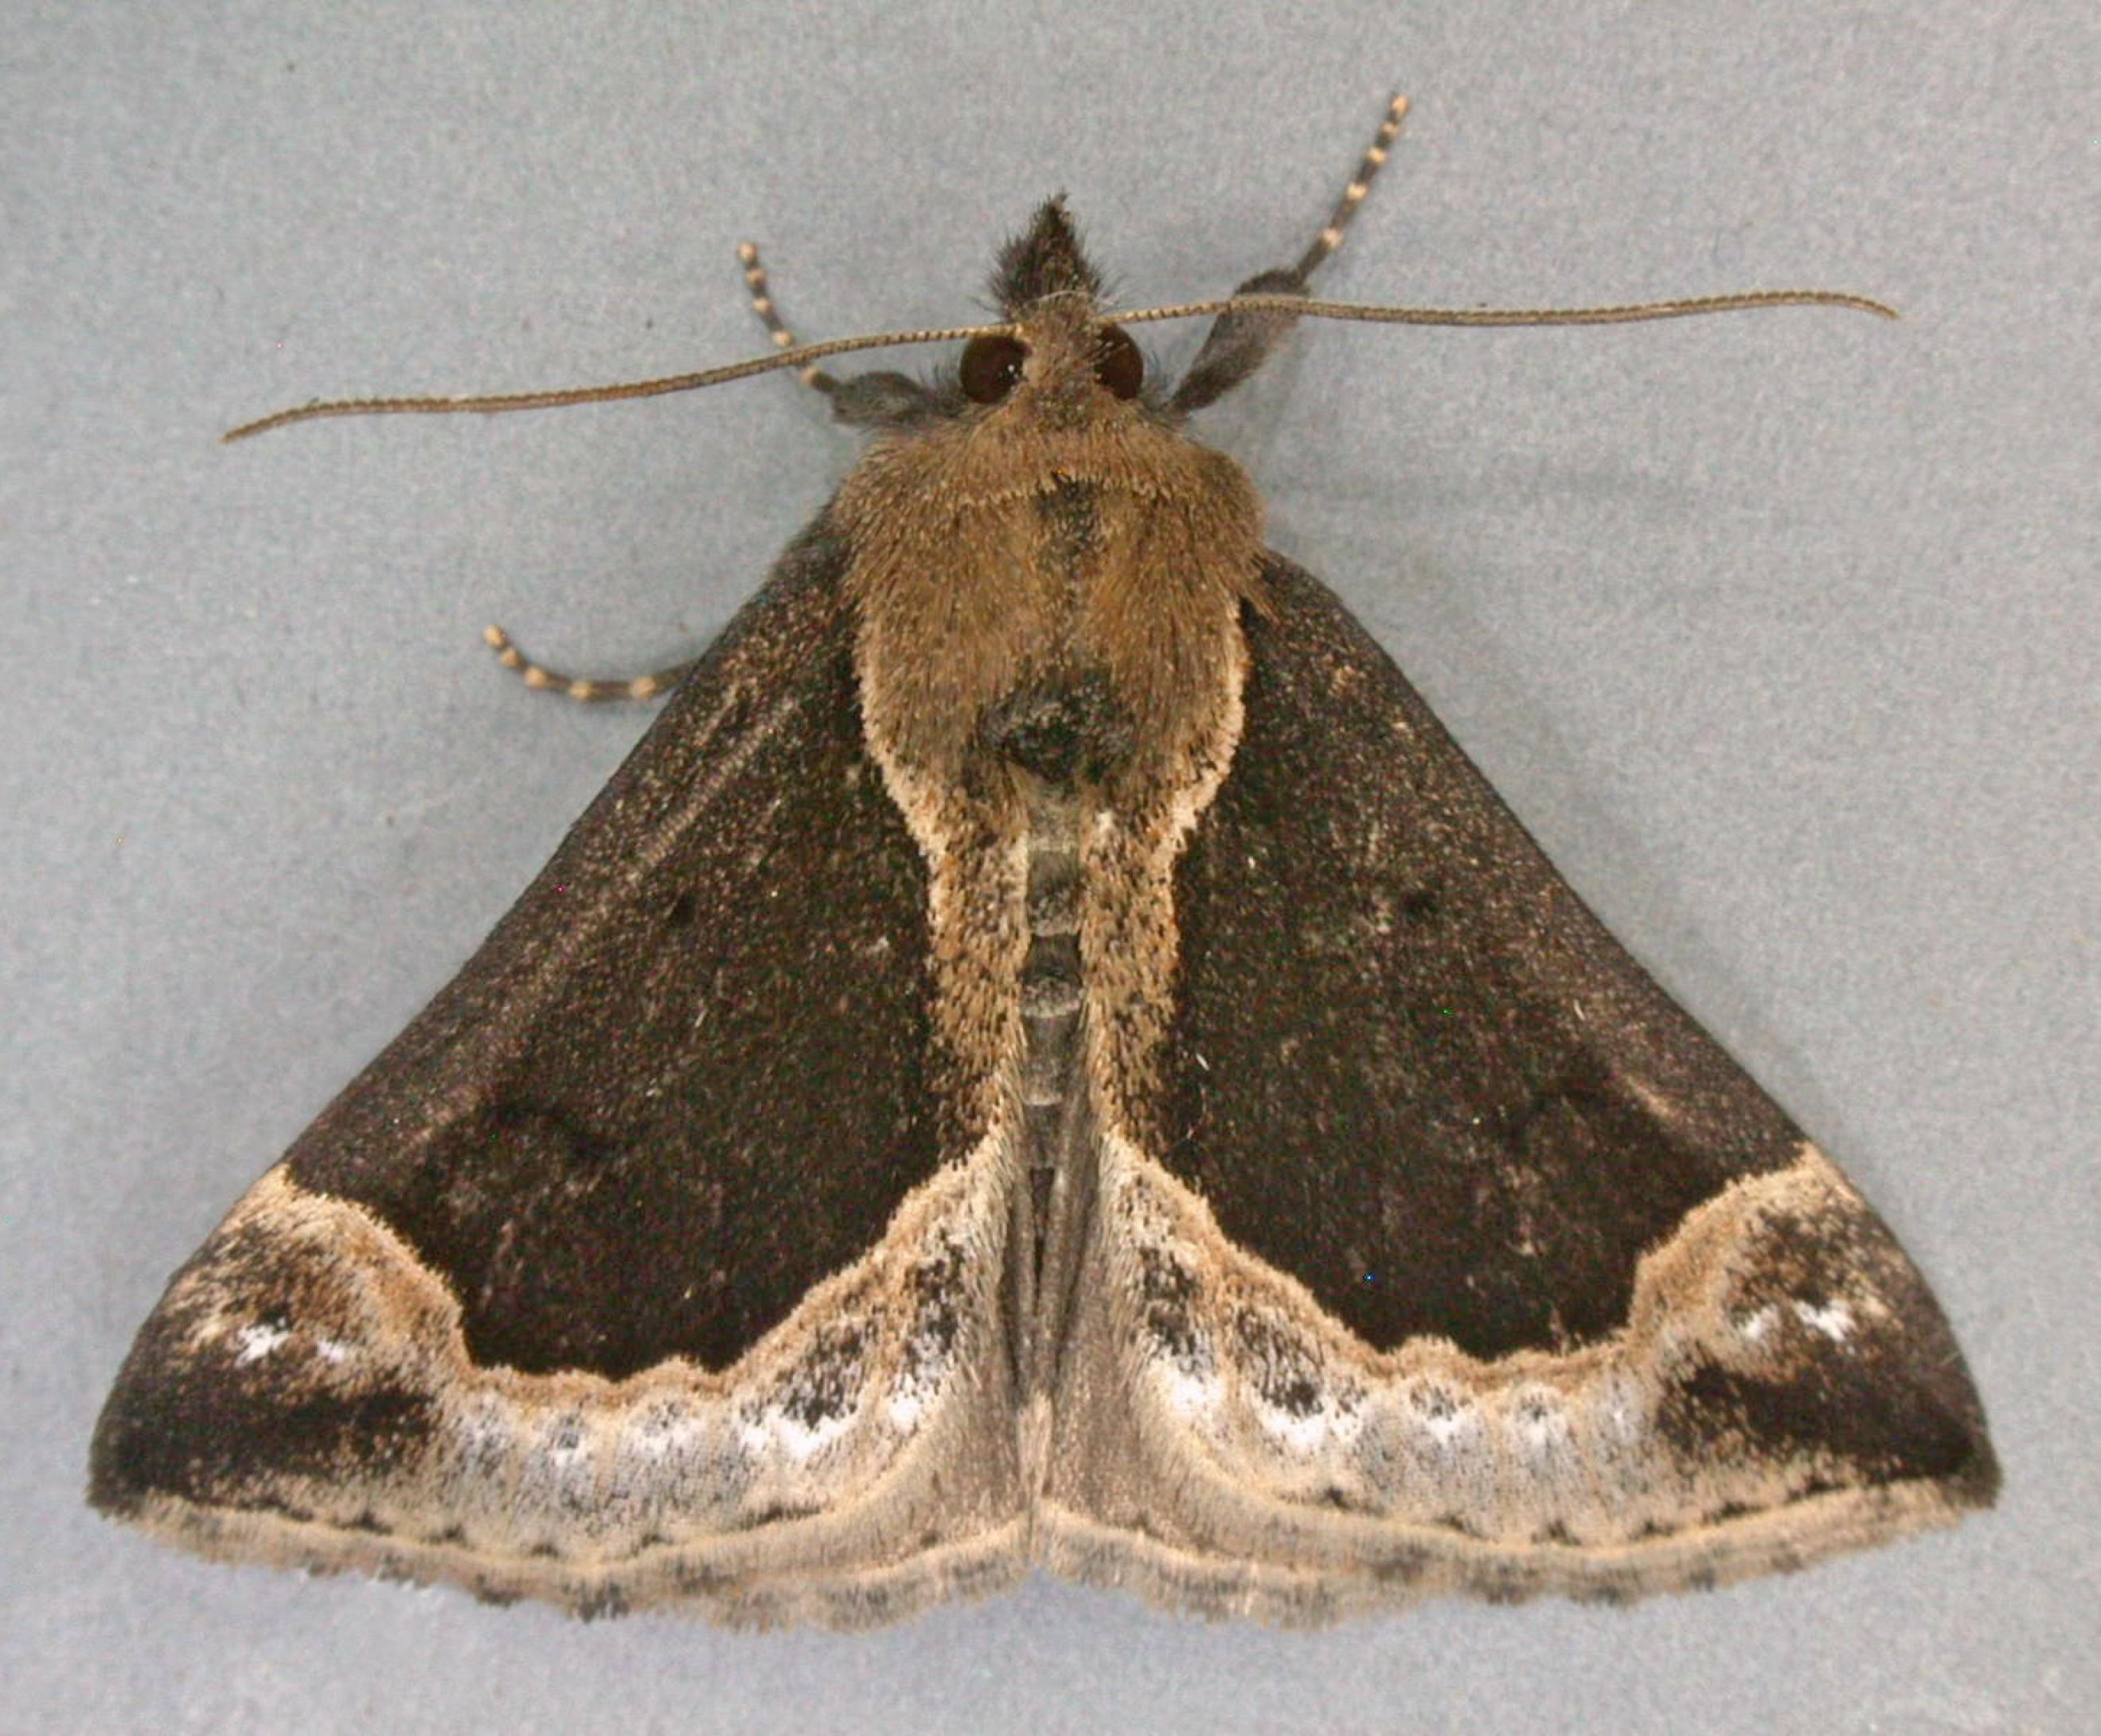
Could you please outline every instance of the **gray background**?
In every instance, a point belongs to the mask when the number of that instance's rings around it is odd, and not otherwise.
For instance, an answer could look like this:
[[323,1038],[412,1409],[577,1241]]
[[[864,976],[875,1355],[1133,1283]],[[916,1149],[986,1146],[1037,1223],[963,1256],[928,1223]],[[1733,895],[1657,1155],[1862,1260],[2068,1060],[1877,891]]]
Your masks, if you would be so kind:
[[[2096,1707],[2095,1020],[2096,44],[2090,2],[1698,5],[15,5],[0,77],[5,307],[3,898],[0,1730],[549,1729],[1990,1731],[2089,1729]],[[204,1566],[95,1519],[79,1503],[85,1442],[102,1391],[162,1282],[245,1186],[465,957],[644,724],[527,696],[476,645],[492,618],[552,660],[616,672],[665,661],[716,630],[854,450],[784,378],[676,400],[497,420],[328,423],[223,450],[218,429],[282,404],[345,391],[489,389],[631,378],[753,353],[732,247],[766,242],[790,315],[815,335],[971,317],[993,244],[1062,186],[1130,299],[1214,294],[1303,244],[1396,85],[1418,99],[1404,142],[1325,288],[1360,298],[1533,305],[1807,281],[1886,295],[1906,320],[1796,313],[1599,332],[1484,334],[1310,328],[1274,377],[1206,424],[1265,488],[1275,541],[1345,594],[1617,932],[1847,1166],[1934,1279],[1982,1385],[2010,1477],[2002,1509],[1955,1533],[1730,1592],[1617,1610],[1440,1606],[1309,1635],[1204,1625],[1053,1583],[869,1635],[733,1635],[669,1617],[590,1626],[452,1594]],[[1155,350],[1186,357],[1194,329],[1153,328]]]

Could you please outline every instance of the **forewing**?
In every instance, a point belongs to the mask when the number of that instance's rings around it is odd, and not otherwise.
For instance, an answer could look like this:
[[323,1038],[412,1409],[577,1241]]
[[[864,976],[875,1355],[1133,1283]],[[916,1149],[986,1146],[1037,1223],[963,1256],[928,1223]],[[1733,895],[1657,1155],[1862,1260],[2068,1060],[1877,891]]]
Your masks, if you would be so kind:
[[1280,561],[1267,574],[1272,607],[1247,612],[1244,718],[1228,772],[1191,833],[1173,880],[1179,953],[1164,1083],[1150,1115],[1119,1112],[1130,1081],[1097,1076],[1105,1123],[1096,1273],[1075,1318],[1050,1553],[1082,1573],[1134,1579],[1171,1601],[1303,1616],[1443,1588],[1627,1595],[1775,1568],[1940,1521],[1990,1500],[1997,1478],[1975,1394],[1941,1314],[1915,1269],[1835,1168],[1596,922],[1374,643],[1316,581]]
[[[841,547],[820,528],[803,537],[701,664],[547,867],[453,983],[323,1115],[180,1273],[139,1336],[97,1430],[93,1499],[208,1553],[461,1579],[491,1596],[540,1595],[587,1609],[690,1597],[734,1618],[874,1619],[1010,1570],[1018,1521],[997,1303],[1006,1199],[985,1153],[944,1148],[930,1084],[927,871],[863,746]],[[967,1448],[962,1472],[933,1460]]]

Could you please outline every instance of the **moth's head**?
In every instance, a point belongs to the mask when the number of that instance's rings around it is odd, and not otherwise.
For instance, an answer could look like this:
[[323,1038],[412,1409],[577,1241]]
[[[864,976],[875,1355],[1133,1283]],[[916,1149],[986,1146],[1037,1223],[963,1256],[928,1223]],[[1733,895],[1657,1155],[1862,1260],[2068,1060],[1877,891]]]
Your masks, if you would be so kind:
[[1061,197],[1047,201],[1036,212],[1027,230],[1002,248],[995,268],[992,291],[1005,317],[1020,329],[1013,335],[983,336],[967,341],[958,364],[957,383],[965,400],[978,406],[1010,404],[1018,412],[1055,425],[1075,426],[1134,404],[1144,385],[1145,365],[1137,344],[1120,328],[1101,320],[1101,276],[1084,254]]
[[1101,318],[1101,276],[1083,251],[1061,197],[1039,207],[1026,230],[1002,248],[990,286],[1002,316],[1016,331],[969,338],[949,373],[933,392],[915,396],[901,375],[875,373],[844,382],[834,405],[843,420],[904,427],[932,418],[1024,417],[1051,428],[1073,428],[1159,409],[1143,403],[1147,367],[1139,347],[1123,329]]

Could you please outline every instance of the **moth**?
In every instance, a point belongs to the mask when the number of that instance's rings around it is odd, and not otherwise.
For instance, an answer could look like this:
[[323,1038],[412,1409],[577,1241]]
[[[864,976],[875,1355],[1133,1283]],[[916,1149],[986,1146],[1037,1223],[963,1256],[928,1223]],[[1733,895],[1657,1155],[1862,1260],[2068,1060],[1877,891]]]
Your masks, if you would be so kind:
[[[1299,264],[1258,275],[1226,303],[1112,316],[1059,201],[998,257],[998,307],[939,380],[822,374],[815,357],[891,338],[795,347],[746,259],[779,353],[710,378],[796,362],[871,439],[865,456],[711,649],[678,676],[669,707],[464,970],[245,1195],[171,1283],[123,1365],[91,1447],[92,1502],[205,1556],[440,1580],[594,1614],[674,1602],[735,1622],[873,1623],[1044,1567],[1196,1611],[1308,1622],[1444,1592],[1610,1599],[1732,1580],[1948,1522],[1994,1500],[1998,1473],[1963,1359],[1922,1276],[1842,1173],[1598,923],[1372,639],[1319,581],[1267,546],[1253,485],[1185,424],[1258,369],[1308,298],[1400,122],[1397,101],[1338,208]],[[1210,309],[1219,317],[1179,381],[1155,383],[1126,323]]]

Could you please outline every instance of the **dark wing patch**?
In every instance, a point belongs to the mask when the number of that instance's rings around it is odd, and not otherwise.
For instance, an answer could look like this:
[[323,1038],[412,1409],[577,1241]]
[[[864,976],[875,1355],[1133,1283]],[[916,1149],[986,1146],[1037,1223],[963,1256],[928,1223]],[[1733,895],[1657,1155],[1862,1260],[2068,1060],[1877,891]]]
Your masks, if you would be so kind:
[[617,1378],[675,1355],[719,1369],[785,1316],[810,1286],[865,1252],[899,1203],[939,1162],[922,1077],[927,1041],[924,865],[862,747],[838,545],[818,531],[803,538],[707,655],[533,884],[463,971],[287,1154],[300,1186],[363,1203],[408,1240],[457,1292],[474,1359],[531,1372],[579,1368]]
[[1325,1308],[1377,1347],[1431,1334],[1481,1357],[1591,1341],[1622,1326],[1639,1256],[1733,1178],[1789,1164],[1803,1138],[1780,1111],[1637,965],[1577,899],[1385,655],[1319,581],[1272,556],[1267,579],[1274,612],[1244,613],[1250,655],[1244,730],[1228,775],[1193,833],[1175,885],[1183,941],[1166,1165],[1205,1196],[1226,1235],[1305,1283]]

